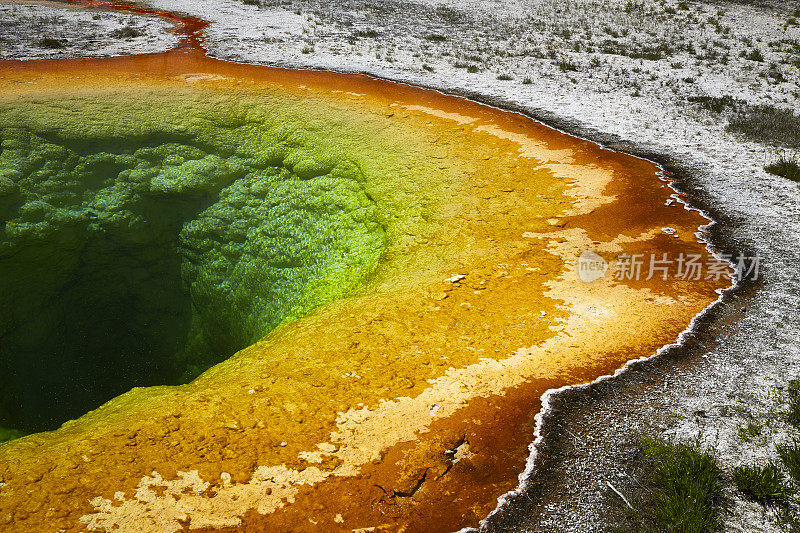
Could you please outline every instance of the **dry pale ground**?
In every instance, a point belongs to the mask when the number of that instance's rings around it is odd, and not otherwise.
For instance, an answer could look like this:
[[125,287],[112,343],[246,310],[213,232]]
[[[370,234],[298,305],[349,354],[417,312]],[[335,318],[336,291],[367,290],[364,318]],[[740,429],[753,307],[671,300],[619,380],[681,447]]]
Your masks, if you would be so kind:
[[167,31],[171,26],[168,22],[154,17],[146,17],[108,11],[92,11],[51,3],[40,4],[13,1],[0,3],[0,60],[76,57],[94,57],[163,51],[174,45],[176,41],[175,36]]

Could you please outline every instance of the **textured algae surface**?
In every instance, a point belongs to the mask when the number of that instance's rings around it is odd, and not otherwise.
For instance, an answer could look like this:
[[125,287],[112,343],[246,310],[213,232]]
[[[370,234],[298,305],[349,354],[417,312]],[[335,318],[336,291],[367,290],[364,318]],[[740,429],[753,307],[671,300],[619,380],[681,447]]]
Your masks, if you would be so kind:
[[[382,176],[374,159],[393,157],[347,146],[369,133],[369,123],[343,121],[335,109],[316,108],[312,120],[300,99],[153,90],[133,102],[113,93],[93,97],[14,101],[0,105],[0,314],[2,401],[0,424],[31,430],[49,429],[135,386],[183,382],[262,337],[280,323],[302,316],[317,305],[360,291],[375,271],[387,243],[387,213],[410,220],[420,212],[405,215],[413,205],[395,205],[398,194],[381,194],[393,176]],[[372,158],[369,174],[361,168],[364,157]]]

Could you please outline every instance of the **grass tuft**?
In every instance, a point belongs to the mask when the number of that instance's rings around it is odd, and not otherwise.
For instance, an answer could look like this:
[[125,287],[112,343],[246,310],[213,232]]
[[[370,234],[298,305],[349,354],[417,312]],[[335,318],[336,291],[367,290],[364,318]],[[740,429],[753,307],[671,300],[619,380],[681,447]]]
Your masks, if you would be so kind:
[[[764,167],[766,171],[772,174],[783,177],[796,182],[800,182],[800,165],[797,160],[787,158],[782,156],[779,160]],[[797,425],[800,421],[800,398],[795,394],[794,399],[790,398],[790,407],[793,413],[790,418],[793,420],[793,425]]]
[[462,24],[468,20],[467,16],[462,12],[456,9],[452,8],[448,6],[440,5],[435,10],[436,14],[442,19],[446,22],[453,24]]
[[783,465],[789,474],[790,478],[796,483],[800,483],[800,441],[795,441],[790,444],[783,445],[779,445],[776,447],[778,455]]
[[760,435],[762,428],[759,424],[756,424],[752,422],[748,422],[748,426],[740,426],[738,429],[738,435],[740,439],[744,441],[748,441],[756,436]]
[[579,71],[581,66],[567,59],[560,59],[555,63],[559,68],[562,72],[575,71]]
[[353,33],[354,37],[373,38],[381,37],[381,33],[379,31],[369,28],[371,29],[359,30]]
[[769,463],[762,467],[745,465],[737,467],[733,470],[732,475],[736,487],[747,496],[763,504],[782,502],[794,492],[785,482],[782,473],[774,463]]
[[721,113],[729,109],[735,109],[743,102],[728,95],[725,95],[720,97],[704,96],[692,96],[688,98],[688,101],[696,104],[702,108],[715,113]]
[[800,117],[791,110],[778,108],[771,105],[752,105],[728,95],[717,97],[701,95],[687,97],[688,101],[706,110],[716,113],[725,113],[730,117],[726,130],[743,136],[747,139],[755,142],[792,148],[800,148]]
[[56,39],[47,37],[41,40],[39,44],[44,48],[51,49],[60,49],[65,47],[66,45],[62,42]]
[[762,62],[764,61],[764,57],[762,53],[759,49],[755,48],[751,51],[751,52],[747,53],[744,57],[749,60],[758,62]]
[[796,115],[790,110],[782,109],[769,105],[746,105],[739,108],[734,116],[730,120],[726,130],[743,135],[750,140],[761,143],[785,146],[791,148],[800,147],[800,116]]
[[722,496],[720,481],[721,471],[714,457],[695,446],[684,444],[678,444],[649,439],[642,439],[641,449],[654,466],[652,478],[653,490],[646,517],[641,515],[640,519],[645,530],[676,531],[697,533],[718,531],[722,526],[718,511]]
[[109,34],[115,38],[128,39],[135,38],[139,37],[143,35],[142,31],[138,30],[138,29],[131,26],[127,26],[113,31]]
[[800,427],[800,381],[795,379],[788,382],[788,393],[787,404],[788,410],[786,414],[788,423],[796,427]]

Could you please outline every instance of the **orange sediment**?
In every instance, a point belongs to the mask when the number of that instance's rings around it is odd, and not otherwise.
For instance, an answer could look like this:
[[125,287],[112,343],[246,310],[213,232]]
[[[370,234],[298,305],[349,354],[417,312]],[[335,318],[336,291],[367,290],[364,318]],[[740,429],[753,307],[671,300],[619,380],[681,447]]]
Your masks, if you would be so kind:
[[667,200],[673,194],[656,165],[553,130],[526,117],[432,91],[356,75],[241,65],[207,58],[199,46],[200,21],[193,20],[182,46],[167,53],[115,58],[0,63],[3,99],[62,97],[65,90],[103,96],[110,86],[135,98],[139,89],[148,88],[253,93],[266,89],[356,108],[395,128],[415,132],[431,143],[425,170],[437,168],[454,188],[441,191],[431,229],[402,236],[365,292],[322,306],[306,317],[284,325],[185,386],[136,389],[56,431],[31,436],[0,446],[0,526],[7,531],[81,530],[174,531],[182,528],[257,531],[451,531],[476,524],[494,508],[498,496],[514,488],[525,463],[542,394],[550,388],[590,381],[675,340],[695,315],[713,301],[726,279],[615,280],[610,276],[588,284],[577,279],[576,260],[588,248],[609,259],[623,253],[709,256],[694,234],[707,219]]

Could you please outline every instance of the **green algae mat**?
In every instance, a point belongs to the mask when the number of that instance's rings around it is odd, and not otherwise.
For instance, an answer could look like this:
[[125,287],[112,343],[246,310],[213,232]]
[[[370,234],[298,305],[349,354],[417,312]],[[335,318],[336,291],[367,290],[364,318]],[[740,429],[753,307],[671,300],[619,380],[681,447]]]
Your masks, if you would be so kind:
[[[374,125],[363,119],[344,124],[335,109],[319,109],[313,120],[303,121],[302,101],[276,97],[242,98],[185,93],[152,92],[127,102],[122,95],[5,104],[0,107],[0,197],[2,201],[0,236],[0,295],[4,403],[0,423],[29,430],[50,429],[137,385],[184,382],[265,335],[279,323],[305,315],[312,308],[360,290],[372,276],[389,241],[390,218],[401,218],[405,224],[419,224],[420,215],[399,202],[396,167],[404,156],[387,149]],[[364,142],[369,128],[376,141]]]

